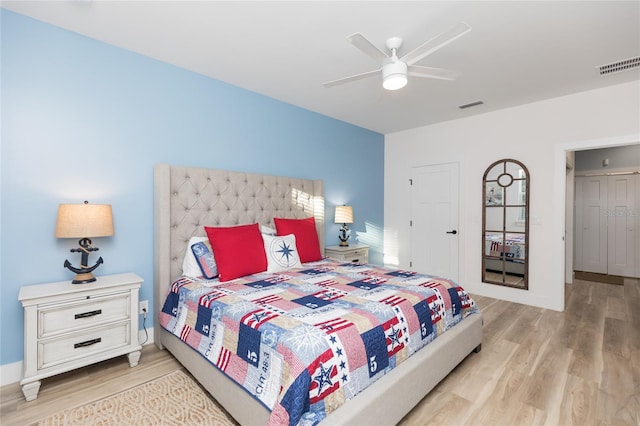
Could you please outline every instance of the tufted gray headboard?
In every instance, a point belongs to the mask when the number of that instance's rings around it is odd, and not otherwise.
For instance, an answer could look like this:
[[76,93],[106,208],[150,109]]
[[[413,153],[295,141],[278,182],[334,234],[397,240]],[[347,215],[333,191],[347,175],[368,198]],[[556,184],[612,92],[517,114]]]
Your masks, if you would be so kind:
[[324,245],[324,194],[322,181],[209,169],[157,164],[154,170],[154,276],[155,330],[159,330],[157,316],[172,281],[182,274],[182,263],[190,236],[206,236],[204,226],[232,226],[242,224],[258,223],[274,228],[273,217],[296,218],[315,217],[322,252]]

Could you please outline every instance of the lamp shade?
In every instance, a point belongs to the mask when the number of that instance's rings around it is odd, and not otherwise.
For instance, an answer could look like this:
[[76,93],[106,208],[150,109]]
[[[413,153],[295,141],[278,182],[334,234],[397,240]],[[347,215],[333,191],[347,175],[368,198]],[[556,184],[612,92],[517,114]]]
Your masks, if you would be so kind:
[[84,204],[60,204],[58,209],[57,220],[55,230],[55,237],[60,238],[80,238],[103,237],[114,235],[113,219],[112,212],[112,206],[105,204],[89,204],[85,202]]
[[349,224],[353,223],[353,210],[351,206],[336,206],[334,223],[340,223]]

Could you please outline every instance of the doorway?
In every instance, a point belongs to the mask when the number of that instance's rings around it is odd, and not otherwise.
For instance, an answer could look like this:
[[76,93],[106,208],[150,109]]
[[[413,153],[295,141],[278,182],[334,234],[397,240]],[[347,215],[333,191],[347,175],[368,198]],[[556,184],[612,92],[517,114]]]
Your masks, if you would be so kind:
[[[605,282],[609,278],[640,277],[640,264],[638,260],[640,252],[640,219],[638,215],[640,207],[640,138],[636,135],[634,143],[629,143],[606,145],[592,149],[579,149],[568,151],[567,159],[572,159],[573,173],[567,175],[566,220],[567,238],[574,229],[573,238],[568,238],[565,245],[566,266],[565,283],[572,283],[574,270],[576,274],[595,273]],[[570,193],[575,187],[575,195]],[[571,223],[571,219],[575,220],[575,226]],[[633,140],[633,135],[626,140]]]
[[640,144],[640,134],[634,133],[625,135],[586,140],[582,140],[557,144],[554,151],[554,191],[551,198],[554,205],[559,207],[554,211],[553,222],[553,232],[558,238],[558,244],[551,247],[553,261],[551,267],[555,285],[549,295],[552,300],[552,309],[560,311],[564,310],[565,304],[565,282],[565,267],[572,272],[573,264],[566,260],[566,247],[572,245],[573,241],[566,242],[566,217],[568,213],[572,215],[574,207],[572,200],[566,200],[568,179],[572,174],[567,172],[567,155],[575,151],[627,145],[635,145]]

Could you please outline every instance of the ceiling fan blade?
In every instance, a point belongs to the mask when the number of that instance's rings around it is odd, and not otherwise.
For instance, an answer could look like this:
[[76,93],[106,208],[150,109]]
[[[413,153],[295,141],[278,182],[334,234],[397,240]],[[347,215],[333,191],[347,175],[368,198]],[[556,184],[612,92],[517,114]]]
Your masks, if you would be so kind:
[[408,75],[411,76],[429,78],[445,80],[454,80],[462,73],[455,71],[438,68],[422,66],[413,65],[408,68]]
[[372,58],[378,63],[382,63],[389,59],[389,56],[374,45],[360,33],[356,33],[347,37],[347,39],[357,48]]
[[379,75],[381,69],[375,70],[347,77],[323,83],[324,88],[329,88],[338,85],[362,79],[376,75]]
[[407,65],[412,65],[425,57],[467,33],[473,28],[464,22],[460,22],[448,30],[440,34],[429,40],[410,52],[403,56],[400,60],[407,63]]

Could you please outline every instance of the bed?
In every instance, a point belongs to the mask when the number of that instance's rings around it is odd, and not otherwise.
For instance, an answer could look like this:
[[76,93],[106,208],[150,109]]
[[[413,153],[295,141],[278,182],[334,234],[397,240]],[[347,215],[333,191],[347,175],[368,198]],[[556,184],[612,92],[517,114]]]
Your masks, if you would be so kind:
[[[205,237],[204,225],[226,227],[255,223],[274,228],[273,218],[314,218],[320,247],[324,247],[324,201],[322,181],[282,177],[160,164],[154,169],[154,292],[155,312],[160,313],[166,308],[166,299],[182,275],[182,263],[191,238],[195,236]],[[482,319],[480,313],[474,313],[423,347],[387,373],[378,377],[371,385],[328,414],[320,424],[395,424],[407,413],[440,381],[471,352],[480,350],[482,336]],[[154,318],[154,342],[160,348],[169,350],[240,424],[253,425],[274,424],[274,418],[266,405],[237,384],[200,353],[185,344],[183,340],[162,327],[159,314]],[[302,266],[320,269],[358,268],[358,265],[340,264],[323,259],[317,264]],[[353,274],[363,273],[351,270]]]

